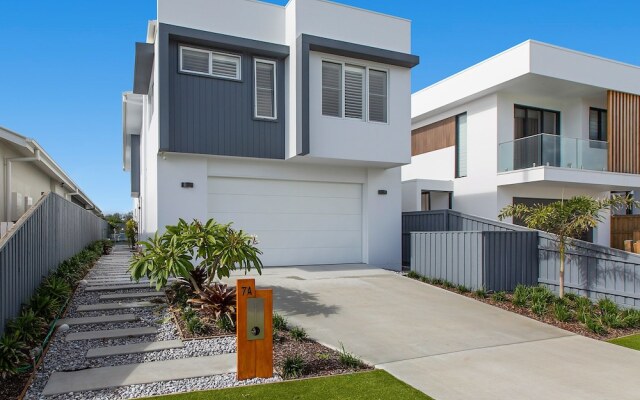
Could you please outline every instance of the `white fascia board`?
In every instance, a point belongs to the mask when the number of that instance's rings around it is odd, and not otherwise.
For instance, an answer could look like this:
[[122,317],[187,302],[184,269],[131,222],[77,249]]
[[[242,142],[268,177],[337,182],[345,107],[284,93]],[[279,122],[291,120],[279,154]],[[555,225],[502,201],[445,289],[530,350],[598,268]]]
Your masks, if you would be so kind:
[[143,95],[137,94],[130,91],[122,93],[122,126],[123,148],[123,170],[128,171],[131,167],[131,140],[130,135],[135,134],[141,134],[142,128],[142,119],[143,109],[142,107]]
[[498,173],[497,178],[497,186],[506,186],[540,182],[564,184],[573,186],[582,185],[608,191],[625,190],[631,190],[640,187],[640,175],[619,173],[604,171],[595,171],[542,166],[527,169]]
[[454,189],[454,182],[451,180],[442,180],[420,179],[412,179],[410,180],[401,181],[403,185],[408,184],[415,184],[418,190],[442,192],[452,192]]
[[0,138],[9,142],[15,145],[26,149],[32,153],[34,152],[33,146],[31,146],[28,138],[15,132],[3,127],[0,127]]

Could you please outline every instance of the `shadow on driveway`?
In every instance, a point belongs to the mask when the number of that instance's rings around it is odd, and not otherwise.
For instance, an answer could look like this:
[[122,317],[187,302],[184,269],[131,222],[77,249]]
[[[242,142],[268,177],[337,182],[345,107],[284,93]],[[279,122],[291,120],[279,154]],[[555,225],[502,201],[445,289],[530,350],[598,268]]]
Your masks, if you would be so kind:
[[288,315],[299,315],[312,316],[323,315],[327,317],[340,311],[340,307],[336,305],[329,305],[321,303],[315,294],[295,289],[288,288],[280,286],[271,286],[274,294],[274,308],[281,310]]

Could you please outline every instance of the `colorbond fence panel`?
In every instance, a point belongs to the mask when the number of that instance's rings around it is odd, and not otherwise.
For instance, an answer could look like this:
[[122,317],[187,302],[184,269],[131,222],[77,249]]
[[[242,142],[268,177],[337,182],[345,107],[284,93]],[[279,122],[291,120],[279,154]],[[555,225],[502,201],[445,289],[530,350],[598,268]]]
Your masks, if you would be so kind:
[[22,305],[27,302],[44,277],[54,271],[62,261],[76,254],[92,242],[107,237],[108,229],[107,222],[88,211],[72,203],[53,193],[49,193],[43,197],[21,218],[7,235],[0,240],[0,334],[4,331],[7,320],[17,316]]

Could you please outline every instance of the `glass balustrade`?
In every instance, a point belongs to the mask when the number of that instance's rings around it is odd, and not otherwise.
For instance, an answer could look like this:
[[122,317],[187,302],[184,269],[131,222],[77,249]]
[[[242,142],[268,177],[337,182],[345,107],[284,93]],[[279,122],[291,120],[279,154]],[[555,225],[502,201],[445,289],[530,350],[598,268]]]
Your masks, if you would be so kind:
[[504,172],[542,166],[603,171],[607,171],[608,142],[581,139],[549,134],[540,134],[498,144],[498,172]]

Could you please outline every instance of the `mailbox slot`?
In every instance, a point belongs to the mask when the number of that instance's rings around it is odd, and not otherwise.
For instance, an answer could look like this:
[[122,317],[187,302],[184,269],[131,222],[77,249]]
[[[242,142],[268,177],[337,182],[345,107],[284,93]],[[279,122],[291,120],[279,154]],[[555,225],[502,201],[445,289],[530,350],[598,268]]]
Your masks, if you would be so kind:
[[264,325],[264,298],[247,298],[247,340],[255,340],[264,339],[265,328]]

